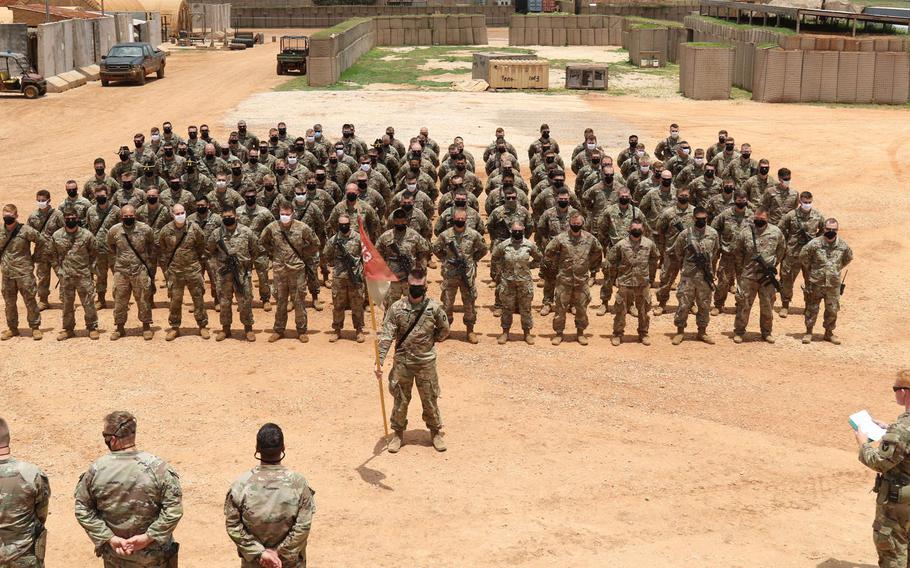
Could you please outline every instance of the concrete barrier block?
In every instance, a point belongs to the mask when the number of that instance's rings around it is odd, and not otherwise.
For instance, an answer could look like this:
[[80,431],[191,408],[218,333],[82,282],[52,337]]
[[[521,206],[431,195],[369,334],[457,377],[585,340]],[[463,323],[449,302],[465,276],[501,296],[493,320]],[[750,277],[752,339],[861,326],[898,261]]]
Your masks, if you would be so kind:
[[87,81],[96,81],[100,79],[100,67],[96,64],[92,64],[92,65],[81,67],[76,70],[81,74],[86,77]]
[[76,70],[71,70],[58,75],[58,77],[70,83],[71,88],[78,87],[86,84],[88,80],[85,75]]
[[47,85],[47,91],[50,93],[61,93],[66,91],[72,88],[69,82],[55,75],[55,76],[46,77]]

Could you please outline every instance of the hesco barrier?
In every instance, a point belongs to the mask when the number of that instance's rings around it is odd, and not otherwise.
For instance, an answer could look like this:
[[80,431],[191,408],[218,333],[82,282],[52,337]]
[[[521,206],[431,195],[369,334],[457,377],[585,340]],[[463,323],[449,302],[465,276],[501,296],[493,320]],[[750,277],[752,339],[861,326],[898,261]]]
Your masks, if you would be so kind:
[[701,100],[725,100],[730,98],[732,84],[735,55],[733,46],[725,44],[682,43],[680,47],[680,89],[684,97]]
[[785,50],[778,48],[756,49],[753,100],[765,102],[816,102],[906,104],[910,95],[910,52],[874,52],[799,50]]
[[355,17],[400,16],[430,16],[435,14],[458,15],[482,15],[487,26],[508,26],[510,15],[514,14],[514,6],[472,5],[432,6],[289,6],[289,0],[242,0],[232,3],[231,18],[233,28],[328,28]]
[[311,86],[325,86],[337,82],[343,71],[350,67],[364,54],[376,45],[375,22],[369,18],[356,18],[347,21],[335,28],[330,28],[312,36],[309,45],[310,52],[307,61],[308,80]]
[[376,45],[383,46],[459,45],[485,45],[488,41],[484,16],[480,14],[456,15],[437,14],[430,16],[383,16],[375,17]]
[[513,15],[510,20],[509,31],[509,45],[516,46],[532,45],[551,46],[570,46],[581,45],[604,46],[618,46],[622,44],[623,18],[616,16],[544,14],[532,16]]
[[587,15],[636,16],[653,19],[662,20],[680,21],[693,12],[699,10],[699,1],[665,4],[650,4],[642,2],[631,3],[627,0],[615,3],[607,2],[601,2],[591,5],[583,2],[579,7],[578,14]]
[[646,61],[657,60],[660,66],[665,66],[667,62],[669,34],[666,28],[637,27],[632,25],[628,32],[628,42],[627,47],[629,54],[629,60],[635,65],[647,66]]

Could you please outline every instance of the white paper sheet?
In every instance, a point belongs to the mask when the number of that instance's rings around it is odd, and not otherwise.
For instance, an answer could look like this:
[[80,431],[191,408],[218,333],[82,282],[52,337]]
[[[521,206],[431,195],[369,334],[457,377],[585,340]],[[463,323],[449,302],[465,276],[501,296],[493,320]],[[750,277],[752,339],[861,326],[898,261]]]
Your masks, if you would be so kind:
[[863,431],[871,441],[876,441],[882,438],[886,431],[875,423],[867,410],[863,410],[853,414],[849,418],[850,423],[854,430]]

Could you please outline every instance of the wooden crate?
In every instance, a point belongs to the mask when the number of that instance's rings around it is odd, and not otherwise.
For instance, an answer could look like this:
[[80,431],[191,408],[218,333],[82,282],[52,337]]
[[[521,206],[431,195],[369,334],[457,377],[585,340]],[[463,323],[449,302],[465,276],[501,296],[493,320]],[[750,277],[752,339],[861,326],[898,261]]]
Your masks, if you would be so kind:
[[490,60],[488,66],[489,72],[487,81],[491,89],[548,89],[549,71],[549,61],[540,59],[530,60]]

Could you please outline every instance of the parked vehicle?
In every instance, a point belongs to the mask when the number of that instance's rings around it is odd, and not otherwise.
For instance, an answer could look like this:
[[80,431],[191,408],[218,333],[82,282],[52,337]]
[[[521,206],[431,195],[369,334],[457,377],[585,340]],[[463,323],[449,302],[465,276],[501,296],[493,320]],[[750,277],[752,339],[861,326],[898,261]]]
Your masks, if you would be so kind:
[[103,86],[108,86],[111,81],[124,81],[135,82],[141,85],[145,84],[147,75],[155,73],[159,79],[164,78],[167,53],[152,47],[149,43],[139,42],[131,43],[118,43],[111,48],[107,55],[103,56],[100,65],[100,78]]
[[6,51],[0,51],[0,93],[15,92],[23,94],[27,99],[34,99],[47,94],[47,84],[45,79],[33,69],[25,55]]
[[306,60],[309,53],[308,40],[308,36],[282,36],[280,39],[280,51],[277,56],[277,75],[286,75],[290,70],[298,71],[302,74],[307,74]]

